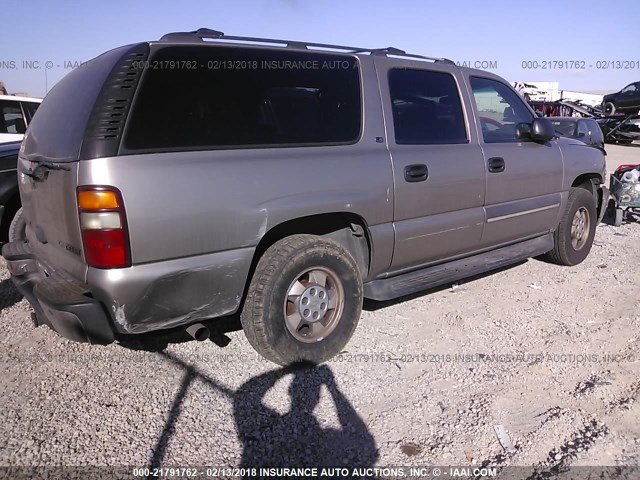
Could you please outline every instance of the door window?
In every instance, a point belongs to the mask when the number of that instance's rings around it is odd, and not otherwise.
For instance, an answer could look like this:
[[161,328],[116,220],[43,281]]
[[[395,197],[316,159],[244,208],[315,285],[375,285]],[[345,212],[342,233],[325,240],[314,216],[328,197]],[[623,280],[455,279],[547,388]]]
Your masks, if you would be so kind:
[[20,134],[24,134],[26,130],[26,123],[23,117],[19,103],[14,102],[0,101],[0,133]]
[[22,105],[25,111],[29,118],[30,119],[32,119],[37,109],[40,104],[36,102],[22,102]]
[[577,127],[577,133],[578,137],[583,138],[587,137],[589,133],[588,125],[583,121],[579,121]]
[[392,69],[389,75],[389,85],[392,104],[396,144],[438,144],[467,143],[467,137],[463,111],[455,79],[450,74],[433,71],[406,69]]
[[517,93],[510,87],[498,81],[480,77],[471,77],[471,86],[482,129],[484,143],[514,142],[523,140],[516,136],[516,125],[523,122],[531,123],[533,118],[532,114]]

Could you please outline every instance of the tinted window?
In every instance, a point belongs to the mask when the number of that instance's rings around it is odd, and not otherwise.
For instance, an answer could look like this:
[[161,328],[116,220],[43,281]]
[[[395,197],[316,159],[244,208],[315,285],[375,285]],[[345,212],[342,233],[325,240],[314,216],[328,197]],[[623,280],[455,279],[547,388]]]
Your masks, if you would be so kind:
[[4,101],[0,101],[0,133],[23,134],[26,129],[26,124],[23,117],[19,102]]
[[522,122],[531,123],[533,119],[532,114],[517,93],[510,87],[496,80],[478,77],[471,77],[471,85],[482,129],[483,137],[486,143],[522,141],[516,137],[516,125]]
[[584,121],[578,121],[577,130],[576,132],[579,137],[585,137],[589,134],[589,129],[587,123]]
[[576,123],[574,120],[556,119],[552,119],[551,122],[553,126],[556,133],[562,136],[571,136],[575,133]]
[[604,142],[604,136],[599,124],[593,120],[589,119],[584,121],[588,127],[589,132],[591,136],[592,142],[599,143]]
[[170,150],[261,145],[337,144],[355,141],[359,136],[361,124],[361,108],[359,70],[355,57],[315,53],[239,48],[177,46],[163,48],[151,59],[150,66],[184,62],[185,68],[147,68],[127,126],[124,144],[127,150]]
[[29,125],[29,134],[24,138],[25,155],[38,155],[59,162],[78,160],[88,120],[97,98],[108,75],[116,63],[130,47],[122,47],[110,51],[90,61],[69,73],[50,90],[38,108],[37,113]]
[[22,102],[22,105],[29,119],[32,119],[37,109],[40,104],[36,102]]
[[392,105],[395,134],[395,140],[397,144],[427,144],[462,143],[467,141],[464,118],[456,82],[450,74],[432,71],[404,69],[392,69],[389,74],[389,82]]

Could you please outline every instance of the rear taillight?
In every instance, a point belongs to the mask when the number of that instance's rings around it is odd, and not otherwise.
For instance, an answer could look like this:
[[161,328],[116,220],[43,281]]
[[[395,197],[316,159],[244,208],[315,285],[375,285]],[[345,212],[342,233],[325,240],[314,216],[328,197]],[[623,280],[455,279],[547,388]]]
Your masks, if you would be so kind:
[[130,251],[125,212],[121,194],[115,187],[78,187],[77,194],[79,216],[85,259],[88,265],[97,268],[117,268],[130,266]]

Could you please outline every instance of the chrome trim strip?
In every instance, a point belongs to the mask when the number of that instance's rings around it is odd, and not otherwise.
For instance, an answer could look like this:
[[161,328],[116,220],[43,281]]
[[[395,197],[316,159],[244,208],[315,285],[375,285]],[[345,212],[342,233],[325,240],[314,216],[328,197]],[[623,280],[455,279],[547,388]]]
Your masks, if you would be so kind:
[[524,211],[491,218],[486,221],[489,223],[497,221],[515,217],[542,211],[555,208],[560,206],[560,202],[552,205]]

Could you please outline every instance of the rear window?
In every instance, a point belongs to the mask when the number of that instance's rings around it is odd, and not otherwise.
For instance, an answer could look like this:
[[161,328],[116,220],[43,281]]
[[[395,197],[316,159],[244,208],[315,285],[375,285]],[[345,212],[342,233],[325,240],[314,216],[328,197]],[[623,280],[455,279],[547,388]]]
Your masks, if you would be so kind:
[[37,113],[29,125],[29,129],[24,141],[24,150],[26,155],[36,155],[59,162],[78,160],[88,120],[98,96],[107,77],[116,63],[129,47],[122,47],[110,51],[84,64],[68,74],[54,86],[37,109]]
[[361,127],[361,101],[359,68],[355,57],[331,54],[283,51],[249,48],[175,46],[162,48],[142,67],[146,70],[128,121],[124,142],[124,151],[166,151],[236,147],[320,145],[353,143],[359,138]]

